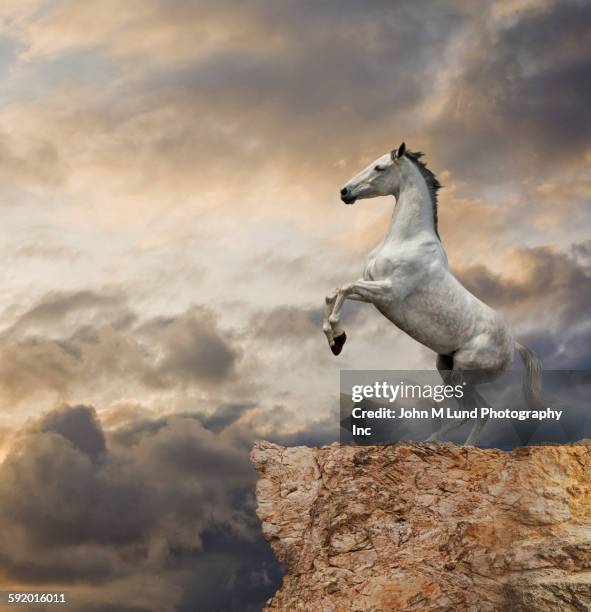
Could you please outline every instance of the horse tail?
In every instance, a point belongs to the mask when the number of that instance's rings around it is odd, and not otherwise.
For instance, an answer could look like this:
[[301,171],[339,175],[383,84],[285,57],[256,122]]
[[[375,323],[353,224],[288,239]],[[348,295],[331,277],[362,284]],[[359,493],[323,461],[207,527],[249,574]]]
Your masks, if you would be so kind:
[[537,354],[518,342],[515,342],[515,346],[519,353],[525,367],[525,372],[522,381],[522,387],[525,398],[529,408],[533,410],[539,410],[545,407],[542,395],[542,363]]

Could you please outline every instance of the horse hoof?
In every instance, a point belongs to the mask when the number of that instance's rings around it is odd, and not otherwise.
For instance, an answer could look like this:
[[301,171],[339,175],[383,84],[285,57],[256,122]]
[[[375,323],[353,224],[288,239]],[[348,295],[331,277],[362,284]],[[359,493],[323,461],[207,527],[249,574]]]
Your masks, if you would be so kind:
[[331,350],[335,356],[341,354],[342,348],[346,341],[346,333],[344,332],[338,336],[334,337],[334,344],[330,346]]

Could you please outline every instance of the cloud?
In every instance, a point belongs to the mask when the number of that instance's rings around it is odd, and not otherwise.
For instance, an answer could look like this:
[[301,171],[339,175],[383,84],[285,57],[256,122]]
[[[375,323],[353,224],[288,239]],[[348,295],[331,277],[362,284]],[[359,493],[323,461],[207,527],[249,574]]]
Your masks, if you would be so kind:
[[[472,189],[528,179],[557,183],[561,169],[579,158],[588,149],[586,109],[589,101],[584,48],[588,7],[579,1],[498,3],[481,17],[466,3],[423,2],[421,6],[376,2],[369,6],[353,2],[286,2],[272,9],[262,2],[168,3],[150,1],[109,10],[110,3],[98,5],[63,1],[29,15],[25,26],[19,21],[19,38],[31,61],[47,69],[47,59],[91,48],[87,53],[109,57],[111,77],[101,90],[65,80],[45,94],[24,104],[13,104],[0,112],[0,126],[5,126],[7,157],[31,165],[25,175],[10,170],[6,181],[23,186],[58,178],[66,193],[91,194],[102,201],[96,212],[105,212],[104,200],[120,210],[131,210],[148,183],[154,198],[142,198],[143,211],[149,206],[180,206],[198,192],[202,209],[235,206],[241,199],[269,215],[277,215],[276,197],[287,188],[302,209],[319,217],[316,202],[329,196],[326,176],[334,176],[333,190],[364,163],[405,138],[427,152],[455,179],[470,180]],[[546,162],[545,151],[553,151],[552,165]],[[49,157],[35,153],[40,149],[53,151]],[[305,201],[310,190],[317,196]]]
[[541,3],[533,10],[525,10],[494,21],[475,21],[471,34],[464,42],[463,62],[454,79],[447,82],[444,96],[447,100],[438,119],[430,129],[438,144],[438,153],[462,178],[489,183],[512,180],[525,173],[541,182],[558,167],[562,169],[584,155],[589,146],[588,133],[582,126],[589,125],[588,107],[591,101],[591,88],[583,75],[589,72],[589,56],[586,52],[589,35],[587,25],[591,16],[591,9],[588,4],[575,0],[564,2]]
[[[1,467],[0,498],[2,502],[0,517],[4,531],[12,533],[3,542],[0,564],[6,577],[27,584],[57,583],[73,585],[79,582],[103,585],[135,575],[158,575],[176,555],[191,554],[203,548],[202,535],[205,529],[222,528],[240,539],[252,539],[254,532],[252,517],[245,515],[242,489],[252,483],[253,474],[240,451],[222,443],[194,420],[171,417],[157,432],[145,431],[132,447],[122,447],[111,441],[97,452],[96,441],[104,437],[93,410],[80,406],[53,411],[22,433]],[[174,588],[170,602],[163,607],[161,602],[150,603],[139,593],[133,603],[148,610],[175,609]]]
[[252,404],[240,404],[230,403],[218,407],[215,413],[203,419],[202,422],[205,428],[215,433],[219,433],[240,419],[245,414],[249,412],[256,405]]
[[273,308],[258,313],[252,317],[253,332],[256,336],[264,338],[289,341],[289,339],[301,341],[311,337],[317,337],[322,325],[322,307],[312,308],[303,308],[285,305]]
[[17,143],[13,139],[9,132],[4,134],[0,129],[2,136],[2,143],[0,147],[0,176],[5,183],[26,185],[30,188],[43,187],[56,187],[63,184],[66,176],[55,144],[43,138],[26,138]]
[[45,329],[50,328],[55,329],[64,326],[70,328],[81,321],[99,324],[115,315],[116,319],[114,327],[119,327],[127,325],[133,321],[133,316],[125,307],[126,298],[122,292],[112,291],[97,292],[89,290],[79,290],[77,291],[52,291],[46,294],[28,309],[21,314],[16,321],[4,334],[10,336],[40,328]]
[[218,328],[216,316],[208,307],[196,306],[189,311],[179,316],[167,318],[156,318],[143,325],[139,332],[160,345],[163,355],[145,380],[148,384],[165,387],[171,384],[180,383],[189,385],[193,383],[221,383],[233,375],[239,356],[239,352]]
[[591,356],[587,339],[591,331],[588,305],[591,298],[591,268],[585,256],[590,245],[586,242],[574,245],[570,252],[561,252],[549,247],[539,247],[515,250],[506,261],[507,272],[503,274],[496,273],[481,264],[466,267],[458,271],[458,277],[471,292],[490,305],[501,310],[512,322],[521,341],[539,352],[544,359],[546,368],[586,368],[590,362]]
[[[256,477],[247,457],[256,431],[227,418],[220,434],[220,419],[208,419],[207,428],[201,424],[202,415],[170,415],[156,419],[140,418],[104,431],[94,409],[81,405],[65,406],[42,415],[19,430],[0,469],[0,525],[5,535],[0,550],[0,570],[6,580],[26,586],[56,585],[70,592],[73,609],[165,611],[200,609],[257,610],[278,585],[279,569],[268,546],[259,534],[252,491]],[[326,423],[319,422],[314,430],[302,431],[290,438],[270,435],[279,442],[317,442],[326,439]],[[243,415],[246,409],[232,408]],[[223,418],[224,408],[217,416]]]
[[[65,79],[40,98],[2,109],[0,124],[10,136],[6,145],[10,154],[32,167],[22,179],[13,173],[12,181],[27,184],[59,176],[66,191],[86,190],[89,179],[100,192],[109,189],[112,201],[116,191],[141,192],[148,177],[152,190],[192,192],[207,181],[209,192],[230,165],[233,177],[246,181],[256,168],[280,174],[283,182],[295,174],[324,172],[343,156],[357,160],[365,147],[392,148],[391,139],[401,139],[398,121],[428,94],[450,36],[464,24],[461,12],[438,2],[424,2],[421,8],[380,2],[369,7],[350,2],[303,3],[290,1],[273,8],[254,0],[240,5],[228,2],[159,2],[151,0],[111,9],[109,4],[85,4],[63,1],[32,15],[17,37],[25,49],[22,58],[51,70],[53,58],[77,52],[79,57],[102,55],[111,60],[105,71],[114,73],[101,90]],[[39,143],[54,152],[55,163],[45,160],[32,166]],[[438,28],[424,27],[425,19],[437,20]]]
[[130,59],[166,63],[200,59],[228,47],[250,53],[281,51],[282,37],[264,30],[264,22],[245,8],[222,2],[215,8],[204,3],[188,2],[134,1],[122,6],[115,1],[107,0],[103,3],[83,5],[67,0],[60,0],[24,25],[18,36],[25,49],[22,56],[27,60],[52,58],[72,51],[87,48],[96,48],[114,59]]
[[65,292],[49,293],[19,315],[0,337],[0,378],[4,405],[14,404],[39,394],[52,394],[63,400],[78,392],[108,385],[111,392],[118,386],[131,384],[133,388],[169,390],[195,387],[208,388],[218,386],[234,378],[240,358],[240,349],[219,327],[216,315],[207,307],[197,305],[176,316],[147,318],[141,322],[127,304],[126,297],[120,293],[83,291]]
[[38,425],[40,432],[54,432],[70,442],[79,450],[90,457],[96,459],[106,451],[106,444],[103,432],[94,410],[86,406],[80,405],[60,411],[55,411],[48,413],[39,421]]
[[[549,246],[515,250],[507,262],[509,269],[505,275],[493,273],[482,264],[471,266],[459,271],[459,276],[467,288],[486,301],[494,306],[507,308],[515,315],[526,318],[527,312],[540,317],[542,313],[551,312],[553,320],[556,324],[566,326],[574,324],[586,314],[589,297],[591,296],[591,269],[582,263],[571,254],[560,252]],[[577,247],[575,252],[586,249],[586,243]]]

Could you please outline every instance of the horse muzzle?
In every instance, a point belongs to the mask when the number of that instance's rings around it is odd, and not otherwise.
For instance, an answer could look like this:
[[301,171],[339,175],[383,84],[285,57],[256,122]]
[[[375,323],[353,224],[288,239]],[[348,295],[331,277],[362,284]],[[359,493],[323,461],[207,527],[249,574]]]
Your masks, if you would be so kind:
[[352,195],[351,191],[346,187],[345,187],[340,191],[341,199],[345,204],[350,205],[352,204],[356,201],[356,197]]

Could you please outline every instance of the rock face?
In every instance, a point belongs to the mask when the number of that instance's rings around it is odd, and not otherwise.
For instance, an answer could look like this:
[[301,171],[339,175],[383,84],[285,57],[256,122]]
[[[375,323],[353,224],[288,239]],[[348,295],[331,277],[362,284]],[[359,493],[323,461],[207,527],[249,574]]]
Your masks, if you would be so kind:
[[267,603],[266,610],[339,611],[493,611],[591,611],[591,444],[518,448],[510,452],[438,443],[409,443],[380,447],[331,445],[320,448],[286,448],[266,442],[257,442],[250,455],[261,476],[257,486],[258,513],[264,534],[279,560],[287,566],[282,587]]

